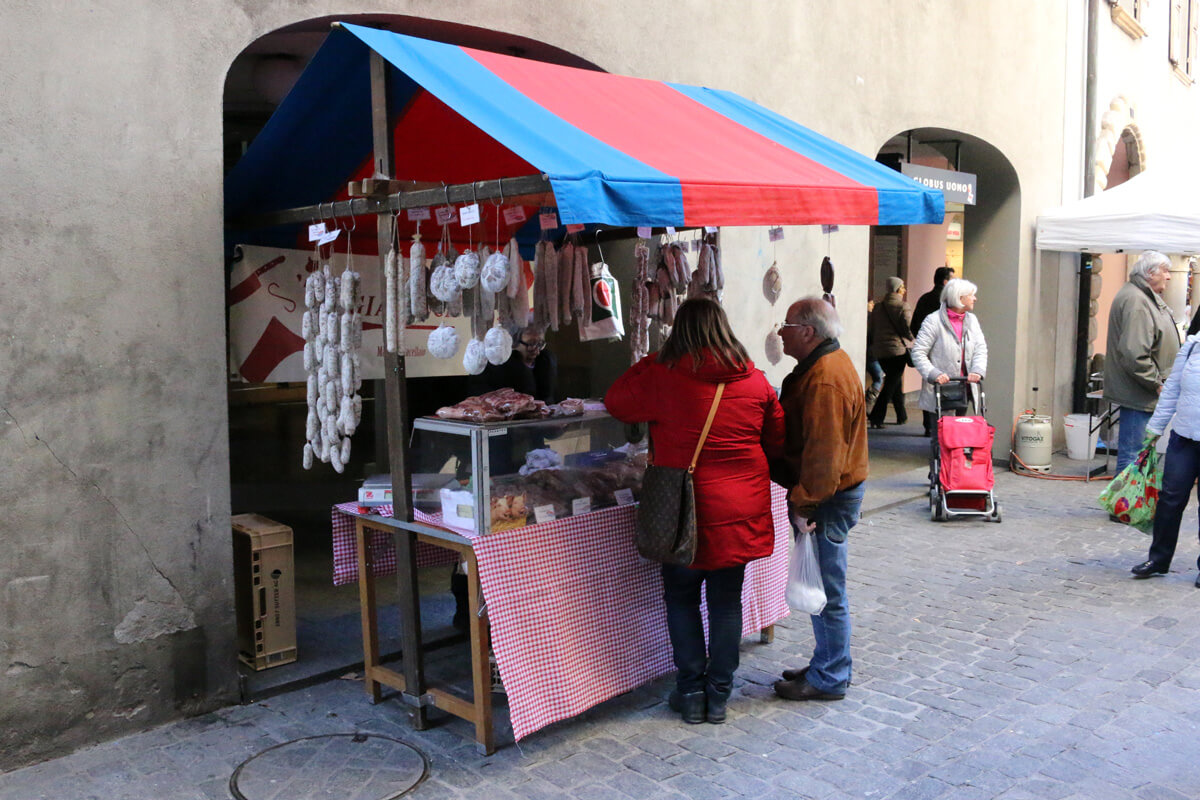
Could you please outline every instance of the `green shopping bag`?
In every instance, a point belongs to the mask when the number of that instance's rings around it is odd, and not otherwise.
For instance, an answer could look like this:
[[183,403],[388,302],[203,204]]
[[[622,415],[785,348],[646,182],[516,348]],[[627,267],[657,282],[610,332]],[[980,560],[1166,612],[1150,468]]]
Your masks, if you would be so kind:
[[1136,458],[1123,469],[1105,488],[1099,498],[1102,507],[1125,523],[1145,533],[1151,533],[1162,479],[1162,468],[1154,440],[1149,439]]

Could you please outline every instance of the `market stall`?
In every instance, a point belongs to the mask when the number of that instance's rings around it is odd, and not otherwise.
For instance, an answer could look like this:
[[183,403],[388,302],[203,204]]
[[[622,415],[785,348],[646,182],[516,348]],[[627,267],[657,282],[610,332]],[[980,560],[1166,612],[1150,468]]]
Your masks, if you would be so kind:
[[[431,704],[474,721],[480,746],[491,752],[490,703],[481,675],[490,620],[505,682],[521,682],[523,638],[509,635],[528,613],[528,604],[503,599],[520,596],[537,576],[499,568],[513,562],[512,554],[560,524],[525,517],[507,532],[494,529],[485,446],[474,448],[475,535],[450,529],[413,509],[406,376],[405,299],[412,302],[414,280],[437,281],[428,258],[469,253],[504,221],[513,241],[487,240],[512,264],[533,255],[531,271],[511,273],[509,280],[533,277],[532,292],[508,296],[539,314],[537,290],[553,284],[556,265],[568,263],[548,240],[585,223],[635,228],[640,239],[634,303],[628,322],[633,357],[651,347],[650,330],[668,331],[674,303],[694,291],[720,296],[718,253],[710,239],[696,252],[695,272],[676,242],[650,254],[651,228],[797,224],[923,224],[942,220],[942,195],[733,93],[556,66],[345,24],[336,29],[227,181],[231,237],[252,239],[251,231],[269,230],[282,242],[295,245],[298,225],[323,220],[355,218],[344,238],[371,228],[357,220],[374,219],[374,250],[384,278],[378,294],[391,302],[378,332],[387,402],[388,452],[395,505],[392,515],[354,513],[369,692],[378,699],[380,683],[399,689],[419,728]],[[471,633],[475,680],[473,702],[426,688],[418,626],[415,545],[419,540],[460,551],[476,586],[481,582],[489,613],[481,616],[478,592],[471,592]],[[311,296],[308,309],[322,309],[301,338],[339,340],[341,362],[323,360],[325,381],[310,377],[310,406],[322,413],[319,427],[311,421],[305,458],[330,459],[335,468],[353,433],[356,361],[353,279],[341,282],[342,304]],[[378,664],[374,636],[374,590],[367,534],[371,528],[394,535],[400,579],[404,661],[402,675]],[[409,249],[408,236],[433,207],[451,210],[441,222],[441,245]],[[520,735],[599,700],[571,698],[527,725],[514,700],[514,727]],[[471,372],[501,310],[491,307],[473,327],[464,363]],[[454,271],[478,309],[486,303],[476,285],[485,260],[478,253],[465,281]],[[576,524],[593,515],[615,523],[630,516],[630,507],[619,506],[571,515]],[[622,691],[659,669],[627,670],[607,692]],[[769,626],[780,604],[767,597],[755,626]],[[606,270],[598,263],[587,276],[596,298],[613,294],[594,289]],[[564,297],[560,310],[584,328],[581,310]],[[543,306],[549,324],[559,324],[556,299]],[[625,566],[650,576],[651,566],[622,556]],[[336,185],[348,174],[356,176],[341,199]],[[351,327],[334,334],[338,308]],[[540,244],[519,240],[531,225]],[[328,297],[338,276],[327,273],[324,296]],[[618,646],[622,637],[613,633],[607,646]]]

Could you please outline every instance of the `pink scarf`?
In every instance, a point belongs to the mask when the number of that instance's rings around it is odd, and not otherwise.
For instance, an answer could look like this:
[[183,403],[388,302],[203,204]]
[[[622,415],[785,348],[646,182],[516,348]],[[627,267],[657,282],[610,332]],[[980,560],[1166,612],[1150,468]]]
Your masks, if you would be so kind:
[[966,311],[947,308],[947,313],[952,327],[960,343],[963,336],[963,328]]

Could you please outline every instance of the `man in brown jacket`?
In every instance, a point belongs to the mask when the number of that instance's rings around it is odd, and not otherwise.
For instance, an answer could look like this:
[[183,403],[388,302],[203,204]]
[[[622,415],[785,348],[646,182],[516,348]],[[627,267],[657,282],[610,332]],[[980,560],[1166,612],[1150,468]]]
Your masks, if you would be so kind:
[[786,353],[799,363],[783,382],[780,399],[786,420],[785,462],[773,465],[773,478],[789,489],[789,504],[795,535],[815,535],[821,573],[828,600],[822,613],[811,617],[815,642],[813,655],[807,667],[786,671],[774,687],[777,695],[790,700],[841,700],[851,682],[850,619],[846,592],[847,534],[859,519],[868,467],[865,401],[862,385],[850,357],[841,349],[837,339],[842,329],[835,309],[819,297],[806,297],[792,304],[780,331]]

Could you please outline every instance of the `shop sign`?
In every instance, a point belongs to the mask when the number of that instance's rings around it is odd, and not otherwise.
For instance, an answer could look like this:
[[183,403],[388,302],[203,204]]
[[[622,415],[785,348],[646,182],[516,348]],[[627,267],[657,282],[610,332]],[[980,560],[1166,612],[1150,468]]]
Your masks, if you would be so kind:
[[945,201],[971,205],[976,205],[976,174],[946,170],[903,162],[901,166],[901,173],[928,187],[943,192]]

